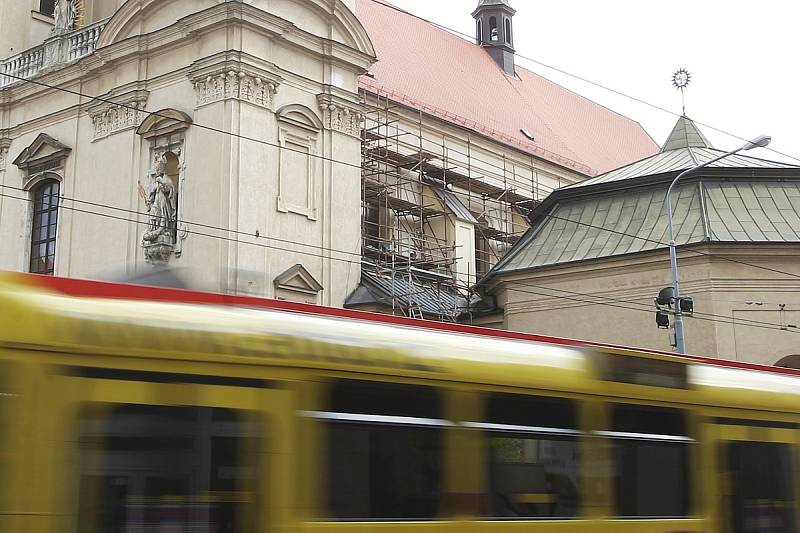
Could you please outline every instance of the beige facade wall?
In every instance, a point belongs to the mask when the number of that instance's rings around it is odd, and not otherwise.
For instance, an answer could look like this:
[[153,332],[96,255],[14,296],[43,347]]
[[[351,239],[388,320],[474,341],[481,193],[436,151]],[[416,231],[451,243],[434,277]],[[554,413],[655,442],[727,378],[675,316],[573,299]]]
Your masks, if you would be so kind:
[[[679,257],[681,292],[694,298],[695,316],[685,321],[687,351],[694,354],[774,365],[785,357],[800,353],[800,330],[791,326],[800,326],[800,267],[796,260],[800,246],[792,244],[759,244],[750,246],[714,245],[681,250]],[[660,330],[656,328],[654,298],[659,290],[671,284],[668,252],[665,250],[538,269],[503,276],[491,289],[504,311],[504,327],[511,330],[667,351],[671,350],[672,330]],[[691,251],[697,250],[710,255],[700,255]]]
[[[0,90],[0,182],[6,187],[0,201],[0,269],[27,271],[31,234],[30,189],[36,181],[12,162],[43,132],[72,150],[52,175],[61,182],[62,206],[58,228],[56,275],[79,277],[139,276],[155,268],[145,260],[142,239],[149,217],[138,187],[146,183],[162,151],[174,153],[179,157],[179,243],[168,264],[187,273],[192,285],[218,291],[275,296],[274,279],[299,263],[322,287],[316,302],[340,306],[359,281],[360,243],[360,109],[356,78],[374,61],[368,36],[347,7],[339,2],[306,0],[230,2],[214,0],[130,0],[118,10],[100,37],[98,53],[38,77],[38,81],[111,101],[102,102],[25,82]],[[172,135],[148,139],[135,131],[151,113],[170,109],[188,116],[192,124]],[[106,3],[89,4],[89,13],[107,16]]]

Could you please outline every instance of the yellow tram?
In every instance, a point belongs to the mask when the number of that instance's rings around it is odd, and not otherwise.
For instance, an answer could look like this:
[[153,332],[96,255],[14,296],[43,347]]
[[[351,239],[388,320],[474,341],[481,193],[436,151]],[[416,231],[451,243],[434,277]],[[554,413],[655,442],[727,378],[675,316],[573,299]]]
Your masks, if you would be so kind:
[[797,531],[797,474],[800,413],[800,377],[795,372],[552,339],[260,299],[14,274],[0,275],[0,533],[157,533],[388,532],[676,532],[780,533]]

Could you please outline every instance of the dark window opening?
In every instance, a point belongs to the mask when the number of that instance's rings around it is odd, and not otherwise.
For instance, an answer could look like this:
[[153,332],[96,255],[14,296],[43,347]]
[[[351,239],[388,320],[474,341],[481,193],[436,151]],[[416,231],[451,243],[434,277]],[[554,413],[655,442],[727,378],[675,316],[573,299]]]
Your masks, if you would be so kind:
[[488,239],[482,235],[479,229],[476,229],[475,234],[476,266],[476,270],[477,278],[480,279],[487,274],[491,267],[491,263],[492,255]]
[[508,45],[512,43],[512,27],[510,19],[506,19],[505,22],[505,41]]
[[323,414],[329,419],[328,495],[329,509],[333,518],[340,520],[429,520],[436,517],[440,508],[443,467],[443,436],[441,416],[441,403],[438,392],[433,388],[394,384],[342,381],[333,384],[331,399],[332,412]]
[[598,353],[596,359],[600,375],[604,380],[630,384],[669,388],[688,389],[688,372],[686,363],[642,357],[605,353]]
[[39,5],[39,13],[52,17],[54,14],[55,8],[55,4],[56,0],[40,0]]
[[254,419],[239,412],[210,408],[123,405],[110,411],[87,409],[82,415],[79,442],[81,456],[78,519],[80,533],[125,533],[131,531],[202,531],[210,533],[237,533],[251,531],[257,522],[257,500],[255,490],[257,481],[258,433]]
[[735,442],[727,444],[727,466],[729,483],[727,499],[728,512],[726,518],[730,526],[725,530],[733,533],[790,533],[796,531],[795,521],[795,491],[793,485],[793,466],[791,446],[787,444],[752,442]]
[[501,519],[532,519],[573,518],[578,515],[580,500],[579,461],[579,445],[575,407],[571,400],[498,394],[490,397],[486,427],[489,441],[489,482],[490,486],[489,507],[491,517]]
[[376,203],[372,202],[365,202],[363,205],[363,214],[362,219],[364,227],[365,240],[367,246],[379,249],[381,244],[380,206]]
[[477,41],[479,44],[483,43],[483,22],[480,18],[478,21],[477,19],[477,28],[476,33],[477,37]]
[[493,43],[499,41],[499,30],[497,21],[497,17],[490,17],[489,21],[490,35],[490,39]]
[[40,274],[54,274],[56,242],[60,185],[58,181],[48,180],[37,185],[33,192],[33,220],[31,234],[30,265],[30,272]]
[[682,518],[688,516],[690,502],[689,479],[689,445],[691,440],[687,435],[685,413],[675,409],[622,405],[616,405],[613,410],[611,431],[608,435],[613,439],[614,475],[617,516],[629,518]]

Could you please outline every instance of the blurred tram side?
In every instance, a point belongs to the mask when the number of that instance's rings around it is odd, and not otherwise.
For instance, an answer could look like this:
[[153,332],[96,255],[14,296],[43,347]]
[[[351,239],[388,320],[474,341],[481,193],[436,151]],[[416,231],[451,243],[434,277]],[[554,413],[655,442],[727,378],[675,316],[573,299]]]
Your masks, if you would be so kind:
[[793,371],[655,353],[455,325],[447,325],[254,298],[16,274],[0,274],[0,531],[8,533],[216,533],[440,531],[444,532],[531,531],[665,533],[797,533],[800,376]]

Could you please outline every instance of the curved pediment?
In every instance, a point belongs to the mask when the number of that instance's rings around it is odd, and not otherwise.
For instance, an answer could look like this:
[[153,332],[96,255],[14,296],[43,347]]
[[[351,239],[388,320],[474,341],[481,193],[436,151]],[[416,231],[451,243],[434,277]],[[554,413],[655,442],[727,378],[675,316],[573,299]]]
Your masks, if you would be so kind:
[[191,117],[184,112],[173,109],[165,109],[152,113],[145,118],[137,129],[136,133],[146,138],[160,137],[187,129],[193,122]]
[[289,123],[301,128],[314,131],[319,131],[323,129],[323,124],[319,117],[309,108],[303,105],[297,104],[292,104],[285,106],[278,110],[277,115],[278,120],[284,122]]
[[172,26],[192,15],[226,4],[246,14],[248,9],[254,9],[289,22],[288,28],[295,27],[324,39],[338,41],[374,58],[375,52],[367,32],[355,15],[341,0],[283,0],[279,2],[260,0],[127,0],[111,18],[98,40],[96,48],[101,48],[130,38],[148,34]]

